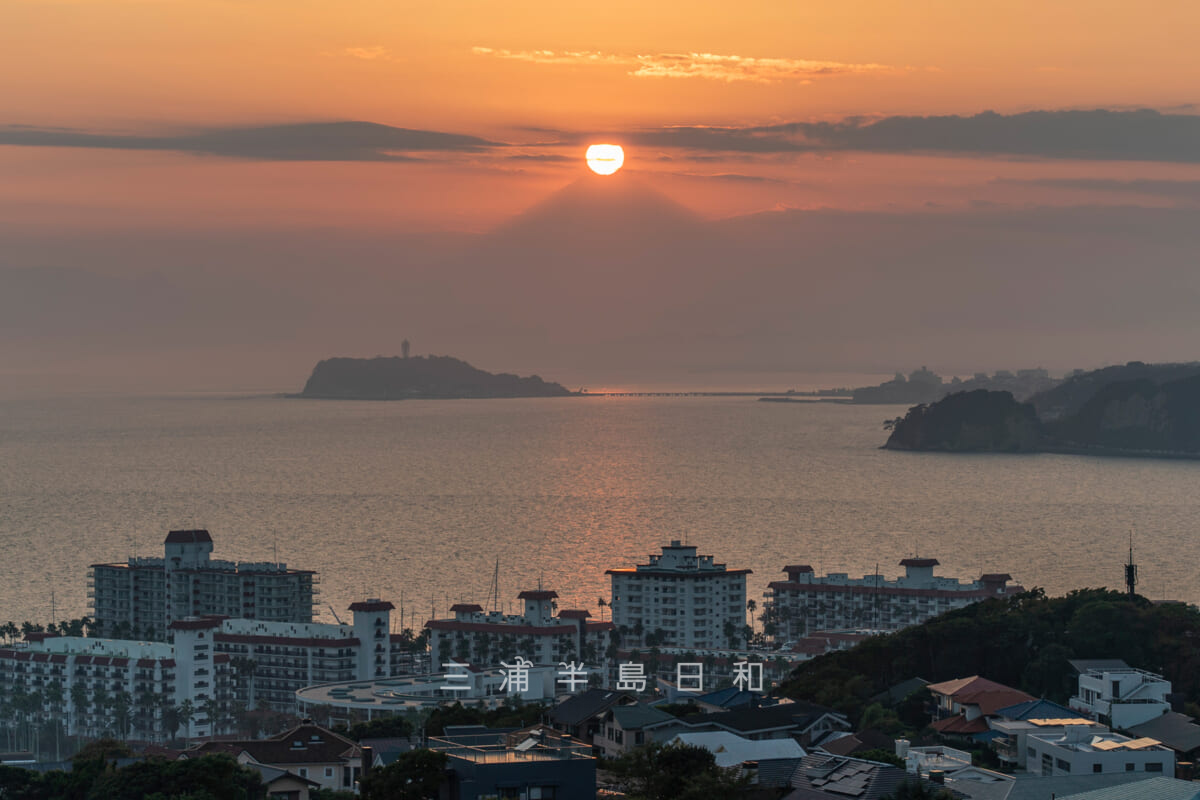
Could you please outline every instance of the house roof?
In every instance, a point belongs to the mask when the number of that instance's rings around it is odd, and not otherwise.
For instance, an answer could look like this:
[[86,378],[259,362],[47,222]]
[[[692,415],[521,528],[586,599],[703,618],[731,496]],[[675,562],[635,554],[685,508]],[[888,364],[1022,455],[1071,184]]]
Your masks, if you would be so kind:
[[962,705],[974,705],[979,707],[981,713],[985,715],[995,714],[999,709],[1036,699],[1026,693],[976,675],[929,685],[928,689],[932,692],[950,697],[954,701]]
[[462,612],[467,613],[482,612],[483,608],[481,605],[472,603],[457,603],[452,605],[449,610],[454,613]]
[[1125,785],[1106,787],[1069,795],[1058,795],[1064,800],[1197,800],[1200,796],[1200,784],[1163,776],[1159,776]]
[[673,716],[654,707],[642,704],[618,706],[611,707],[609,711],[612,715],[614,721],[624,730],[640,729],[650,725],[677,720]]
[[735,685],[694,697],[694,702],[720,707],[726,709],[732,709],[753,704],[758,699],[762,697],[760,693],[744,690]]
[[1019,721],[1030,719],[1053,719],[1076,718],[1080,716],[1079,712],[1043,698],[1019,703],[996,710],[996,715],[1008,720]]
[[361,750],[353,741],[314,724],[302,724],[268,739],[205,742],[187,753],[227,752],[234,753],[245,752],[257,763],[267,765],[336,763],[361,757]]
[[838,755],[852,755],[857,752],[876,749],[886,750],[890,752],[894,751],[895,740],[889,736],[876,729],[867,729],[857,733],[822,741],[820,748],[831,754]]
[[802,747],[792,739],[776,739],[752,740],[727,731],[707,731],[705,732],[685,732],[677,734],[670,743],[678,742],[683,744],[701,747],[713,753],[718,767],[726,768],[739,765],[746,761],[758,761],[762,759],[802,759],[805,753]]
[[1085,674],[1092,670],[1127,670],[1131,668],[1126,662],[1120,659],[1073,659],[1068,662],[1080,675]]
[[728,730],[744,733],[777,729],[793,729],[797,731],[805,730],[822,717],[828,714],[840,715],[831,709],[813,704],[801,702],[794,702],[762,707],[744,707],[727,711],[685,717],[681,721],[690,727],[699,727],[710,724]]
[[785,796],[785,800],[821,800],[832,797],[844,798],[851,797],[861,800],[878,800],[892,794],[909,776],[903,769],[890,765],[859,759],[821,754],[814,754],[804,757],[793,774],[791,784],[795,790]]
[[873,702],[885,703],[889,705],[894,705],[900,702],[913,693],[928,686],[930,682],[920,677],[913,677],[892,686],[871,698]]
[[628,693],[599,688],[591,688],[583,692],[569,697],[549,711],[551,720],[561,725],[570,726],[578,725],[616,705],[633,703],[637,699]]
[[945,774],[944,781],[946,788],[968,800],[1006,800],[1014,782],[1013,776],[972,766],[954,770]]
[[558,597],[557,592],[550,590],[526,590],[519,593],[518,598],[523,600],[527,599],[537,601],[554,599]]
[[1130,733],[1140,738],[1147,737],[1155,739],[1178,753],[1188,753],[1200,747],[1200,726],[1196,725],[1189,716],[1175,712],[1169,712],[1154,719],[1128,729]]
[[264,785],[270,790],[271,784],[282,779],[290,779],[302,782],[314,787],[320,787],[320,783],[286,770],[265,765],[253,763],[246,764],[246,766],[259,772]]
[[985,716],[980,716],[968,721],[964,715],[960,714],[932,722],[930,727],[942,734],[968,735],[986,732],[989,730]]
[[940,562],[934,558],[907,558],[899,562],[901,566],[910,567],[931,567],[940,565]]

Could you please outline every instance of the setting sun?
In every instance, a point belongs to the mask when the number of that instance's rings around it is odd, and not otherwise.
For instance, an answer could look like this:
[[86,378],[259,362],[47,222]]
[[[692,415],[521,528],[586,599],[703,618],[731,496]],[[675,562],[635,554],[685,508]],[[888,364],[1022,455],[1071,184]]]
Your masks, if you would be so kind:
[[610,175],[616,172],[622,167],[624,160],[624,154],[621,146],[610,144],[595,144],[588,147],[586,154],[586,159],[589,167],[593,172],[603,175]]

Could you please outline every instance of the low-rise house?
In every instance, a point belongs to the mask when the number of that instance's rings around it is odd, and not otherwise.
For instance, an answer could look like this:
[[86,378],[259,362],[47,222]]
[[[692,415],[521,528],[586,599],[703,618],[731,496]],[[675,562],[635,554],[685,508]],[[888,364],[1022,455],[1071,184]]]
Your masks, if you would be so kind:
[[483,800],[487,798],[525,798],[529,800],[596,800],[596,765],[589,744],[570,738],[544,725],[516,731],[486,731],[430,737],[429,749],[448,755],[449,782],[442,796],[448,800]]
[[756,707],[746,707],[724,712],[687,716],[676,721],[690,731],[725,730],[752,740],[783,739],[794,739],[806,748],[818,745],[833,733],[850,732],[851,726],[845,715],[822,706],[801,702],[782,702],[775,705]]
[[637,703],[636,697],[630,693],[598,688],[592,688],[567,698],[554,707],[549,713],[550,722],[558,730],[576,739],[587,742],[592,742],[597,734],[601,733],[604,724],[602,720],[605,712],[614,706],[623,705],[633,705]]
[[933,773],[945,774],[963,769],[972,765],[972,758],[970,753],[943,745],[917,747],[903,747],[906,772],[918,775],[929,775]]
[[1088,722],[1071,709],[1048,700],[1041,699],[1016,704],[999,710],[988,721],[990,736],[989,744],[1001,762],[1009,768],[1017,767],[1024,762],[1025,743],[1024,738],[1028,732],[1043,730],[1056,725],[1060,727],[1067,724],[1084,724]]
[[1167,697],[1171,691],[1171,683],[1159,675],[1130,667],[1122,661],[1071,662],[1080,670],[1077,693],[1069,701],[1069,707],[1118,729],[1125,729],[1142,724],[1163,715],[1171,710]]
[[638,746],[654,741],[663,741],[678,731],[680,720],[652,706],[643,704],[611,706],[602,717],[602,730],[596,733],[592,742],[607,757],[617,757]]
[[216,752],[229,752],[242,764],[273,767],[316,782],[320,788],[332,790],[355,790],[362,771],[362,750],[355,742],[317,725],[305,723],[270,738],[253,740],[211,741],[185,751],[180,757],[189,758]]
[[1000,709],[1035,699],[1023,692],[976,675],[929,685],[935,703],[933,728],[941,734],[967,737],[989,732],[988,718],[995,716]]
[[272,800],[309,800],[312,790],[321,788],[319,783],[285,770],[253,763],[244,765],[255,770],[260,774],[266,793],[266,797]]

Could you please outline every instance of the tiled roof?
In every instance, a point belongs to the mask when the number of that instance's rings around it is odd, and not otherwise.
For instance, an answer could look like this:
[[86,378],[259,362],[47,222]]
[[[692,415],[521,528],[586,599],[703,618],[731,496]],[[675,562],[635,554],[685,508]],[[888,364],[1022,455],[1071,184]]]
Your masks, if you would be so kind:
[[930,567],[939,566],[940,562],[936,559],[932,558],[907,558],[899,562],[901,566],[910,567]]
[[343,762],[361,757],[361,751],[354,742],[319,726],[311,724],[303,724],[268,739],[207,742],[190,752],[245,752],[256,762],[267,765],[306,764],[323,764]]
[[801,733],[824,715],[837,713],[830,709],[810,703],[795,702],[755,708],[748,707],[727,711],[686,717],[681,721],[691,727],[699,727],[703,725],[711,725],[738,732],[748,732],[777,729],[793,729]]
[[449,608],[452,613],[467,613],[482,612],[483,610],[481,605],[469,603],[456,603]]
[[1079,712],[1045,699],[1039,699],[1024,702],[996,710],[995,714],[1004,719],[1018,721],[1029,719],[1054,719],[1075,718],[1079,717]]
[[632,695],[622,692],[599,688],[590,688],[584,692],[571,696],[549,711],[551,720],[564,726],[575,726],[615,705],[628,704],[635,699]]
[[929,726],[940,733],[965,735],[985,732],[989,730],[985,717],[981,716],[969,721],[966,720],[964,715],[961,714],[935,721]]
[[614,721],[624,730],[634,730],[643,728],[649,725],[672,721],[677,719],[669,714],[651,706],[642,704],[614,706],[609,711]]
[[528,599],[536,601],[554,599],[558,597],[557,592],[550,590],[527,590],[521,592],[517,598],[523,600]]
[[969,677],[928,685],[930,692],[947,696],[959,704],[978,706],[983,715],[995,714],[999,709],[1036,699],[1023,692],[976,675]]

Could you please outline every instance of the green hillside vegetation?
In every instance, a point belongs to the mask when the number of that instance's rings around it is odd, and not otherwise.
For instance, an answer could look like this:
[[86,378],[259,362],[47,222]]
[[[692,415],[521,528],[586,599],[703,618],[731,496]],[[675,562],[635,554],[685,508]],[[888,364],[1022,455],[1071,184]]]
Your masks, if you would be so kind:
[[1200,374],[1159,384],[1148,378],[1113,383],[1103,386],[1072,415],[1046,425],[1047,434],[1053,439],[1064,444],[1079,444],[1126,450],[1177,452],[1200,452]]
[[1039,416],[1045,420],[1056,419],[1076,413],[1103,388],[1111,384],[1135,381],[1149,381],[1158,385],[1194,376],[1200,374],[1200,362],[1150,364],[1138,361],[1132,361],[1122,365],[1115,365],[1085,372],[1077,372],[1064,379],[1058,386],[1033,396],[1028,401],[1035,406]]
[[905,417],[892,423],[892,432],[886,444],[885,449],[962,452],[1029,452],[1037,449],[1040,438],[1040,427],[1032,405],[1018,403],[1008,391],[981,390],[952,394],[933,404],[916,406],[910,409]]
[[376,400],[545,397],[566,396],[572,394],[560,384],[547,382],[536,375],[524,377],[506,373],[495,374],[476,368],[464,361],[448,356],[412,356],[414,357],[334,358],[319,361],[299,396],[306,398]]
[[[1038,589],[1005,599],[991,599],[959,609],[896,633],[869,638],[852,649],[823,655],[798,667],[780,687],[782,696],[818,703],[842,711],[858,724],[874,696],[913,676],[936,682],[978,674],[987,678],[1060,703],[1066,703],[1075,688],[1075,674],[1067,660],[1078,658],[1121,658],[1132,666],[1164,675],[1191,703],[1200,699],[1200,612],[1181,604],[1152,604],[1144,598],[1102,589],[1077,590],[1063,597],[1049,598]],[[899,716],[911,727],[919,727],[919,710],[902,708]]]

